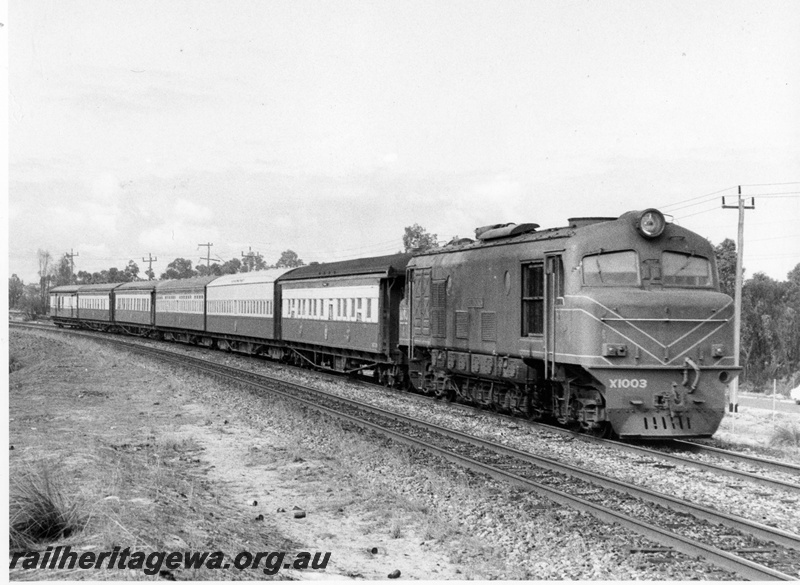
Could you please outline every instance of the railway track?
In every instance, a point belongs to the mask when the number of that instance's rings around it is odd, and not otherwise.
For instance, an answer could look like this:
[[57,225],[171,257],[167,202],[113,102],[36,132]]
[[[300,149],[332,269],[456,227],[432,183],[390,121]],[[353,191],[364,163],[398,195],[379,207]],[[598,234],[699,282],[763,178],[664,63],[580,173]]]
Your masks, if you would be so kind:
[[[545,423],[530,421],[496,412],[480,411],[485,415],[507,420],[522,421],[534,428],[539,428],[555,434],[569,436],[575,439],[646,457],[661,460],[673,465],[680,465],[723,476],[780,490],[796,496],[800,495],[800,466],[791,463],[709,446],[697,442],[680,440],[661,441],[650,446],[615,440],[600,438]],[[12,322],[13,325],[89,336],[112,335],[95,332],[57,329],[49,324],[36,324]],[[423,400],[436,400],[435,398],[418,394],[405,393],[409,398]],[[316,375],[328,377],[337,381],[341,380],[341,375],[317,371]],[[742,469],[738,467],[721,465],[720,461],[743,465],[749,469]],[[452,404],[456,408],[462,408],[467,412],[474,410],[472,406]],[[702,455],[705,459],[696,459],[685,455],[685,453]],[[777,473],[778,477],[765,475],[764,473]],[[204,352],[206,348],[196,348]],[[192,347],[179,345],[184,348]]]
[[[589,513],[603,521],[619,524],[659,544],[692,556],[699,556],[726,570],[732,571],[744,579],[796,579],[800,572],[800,536],[733,516],[559,462],[540,457],[436,425],[307,387],[226,366],[113,337],[103,337],[104,341],[113,342],[130,350],[235,383],[245,385],[259,393],[266,391],[278,394],[308,407],[367,428],[396,440],[433,453],[457,464],[538,493],[558,503]],[[728,542],[727,551],[714,546],[718,542]]]
[[[677,453],[616,440],[603,439],[548,425],[545,425],[548,430],[569,435],[577,439],[644,456],[659,459],[677,465],[682,465],[733,478],[800,495],[800,466],[789,463],[706,446],[691,442],[675,440],[664,442],[664,446]],[[777,472],[787,477],[784,479],[771,477],[733,467],[726,467],[719,464],[690,458],[680,454],[686,451],[702,454],[713,458],[747,464],[752,468],[762,471]]]

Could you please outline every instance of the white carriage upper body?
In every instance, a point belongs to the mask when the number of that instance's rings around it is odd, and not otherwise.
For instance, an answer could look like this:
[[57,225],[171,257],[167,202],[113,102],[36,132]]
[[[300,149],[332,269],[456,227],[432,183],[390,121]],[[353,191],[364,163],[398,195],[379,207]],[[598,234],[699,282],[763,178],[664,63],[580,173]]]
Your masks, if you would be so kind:
[[282,293],[283,299],[282,316],[286,318],[309,319],[321,319],[337,321],[359,321],[377,323],[380,292],[380,282],[378,278],[360,276],[358,277],[339,277],[332,283],[324,279],[318,279],[292,282],[283,287]]
[[274,312],[274,284],[276,279],[291,269],[282,268],[226,275],[217,278],[207,285],[207,314],[212,315],[249,315],[272,316]]

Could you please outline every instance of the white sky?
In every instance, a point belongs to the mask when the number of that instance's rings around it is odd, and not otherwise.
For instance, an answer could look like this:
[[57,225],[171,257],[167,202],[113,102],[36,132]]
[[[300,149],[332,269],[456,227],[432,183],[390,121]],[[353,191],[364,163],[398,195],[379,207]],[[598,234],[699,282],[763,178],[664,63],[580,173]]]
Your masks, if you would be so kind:
[[745,216],[745,263],[748,276],[760,270],[782,281],[800,257],[800,1],[534,1],[270,1],[11,0],[0,34],[7,38],[9,59],[9,272],[35,282],[39,247],[57,256],[74,249],[76,270],[94,271],[141,260],[151,252],[157,276],[177,256],[197,262],[212,241],[212,255],[225,261],[252,248],[272,263],[289,247],[308,263],[399,252],[404,227],[417,222],[443,239],[473,236],[474,227],[493,223],[530,221],[552,228],[575,216],[616,216],[628,210],[657,206],[716,243],[736,236],[737,212],[720,209],[720,195],[734,196],[739,183],[747,196],[765,194]]

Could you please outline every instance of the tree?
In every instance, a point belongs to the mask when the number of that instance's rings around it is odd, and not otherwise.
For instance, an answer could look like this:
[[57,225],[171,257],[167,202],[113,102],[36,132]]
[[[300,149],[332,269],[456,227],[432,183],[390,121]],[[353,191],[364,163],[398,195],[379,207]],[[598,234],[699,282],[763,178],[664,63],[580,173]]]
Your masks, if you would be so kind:
[[242,267],[242,262],[238,258],[234,258],[224,263],[221,267],[222,274],[235,274],[241,272],[243,272]]
[[267,269],[269,267],[261,254],[255,253],[257,254],[251,254],[245,255],[243,259],[240,263],[240,272],[249,272]]
[[303,260],[298,258],[298,256],[293,250],[287,249],[282,253],[280,258],[275,265],[275,268],[292,268],[297,267],[305,265],[304,264]]
[[184,258],[177,258],[169,263],[165,272],[161,275],[161,279],[167,279],[165,280],[192,278],[198,274],[192,269],[192,261]]
[[405,232],[403,236],[403,244],[406,253],[411,252],[419,252],[438,247],[437,235],[428,233],[426,229],[416,223],[412,226],[405,227]]
[[16,309],[24,293],[24,284],[15,273],[9,279],[9,309]]
[[39,286],[35,284],[24,285],[23,293],[21,298],[18,303],[18,307],[24,312],[25,316],[28,320],[35,320],[41,315],[47,314],[47,304],[45,298],[43,297]]
[[117,267],[112,267],[107,270],[102,271],[103,275],[103,282],[108,283],[125,282],[125,275],[124,271],[120,271]]
[[133,260],[129,260],[128,264],[124,270],[125,281],[128,282],[139,280],[139,274],[140,270],[137,264]]
[[719,276],[720,285],[721,291],[730,296],[735,296],[736,267],[737,259],[736,244],[732,239],[727,238],[714,248]]
[[741,347],[746,380],[758,386],[763,384],[773,377],[779,377],[787,373],[786,346],[780,331],[787,328],[785,323],[786,313],[785,299],[786,283],[781,283],[760,272],[744,283],[742,294],[742,342]]
[[74,280],[72,273],[72,265],[68,256],[65,254],[60,258],[59,263],[55,271],[55,275],[54,282],[55,286],[59,286],[73,284]]
[[38,249],[37,252],[39,267],[40,286],[39,291],[41,299],[41,303],[45,308],[47,305],[47,296],[49,288],[49,281],[51,276],[50,271],[50,265],[52,258],[51,254],[46,250]]
[[198,276],[219,276],[223,274],[221,268],[222,267],[216,262],[209,265],[198,265],[196,271]]
[[79,270],[76,275],[76,284],[92,284],[94,283],[92,279],[92,274],[83,270]]

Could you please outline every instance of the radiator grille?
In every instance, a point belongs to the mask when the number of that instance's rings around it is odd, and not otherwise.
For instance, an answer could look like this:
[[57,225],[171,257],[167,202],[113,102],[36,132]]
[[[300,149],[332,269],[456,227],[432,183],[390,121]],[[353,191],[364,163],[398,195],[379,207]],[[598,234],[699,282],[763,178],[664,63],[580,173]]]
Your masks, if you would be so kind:
[[433,281],[431,293],[431,324],[432,336],[442,338],[446,337],[446,281],[443,280],[439,281]]
[[469,339],[469,315],[468,311],[455,311],[455,337],[461,339]]
[[487,342],[492,342],[496,341],[497,317],[495,312],[483,312],[481,315],[481,340]]

